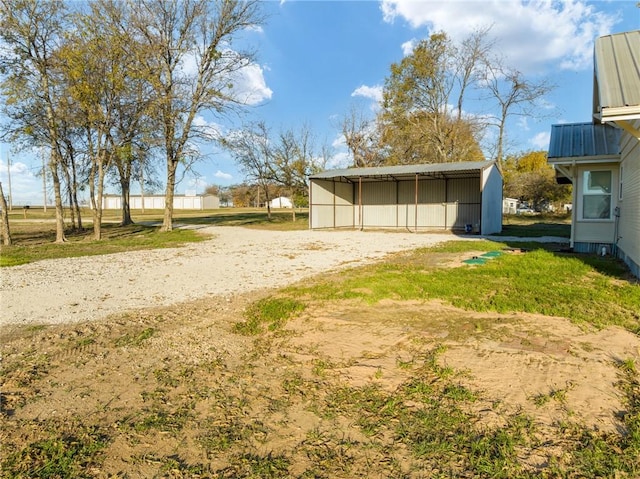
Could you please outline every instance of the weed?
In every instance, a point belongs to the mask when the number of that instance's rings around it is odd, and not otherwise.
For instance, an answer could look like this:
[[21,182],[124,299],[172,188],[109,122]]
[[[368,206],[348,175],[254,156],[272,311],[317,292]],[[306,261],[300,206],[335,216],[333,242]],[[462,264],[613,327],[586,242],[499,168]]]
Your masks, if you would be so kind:
[[259,478],[263,479],[280,478],[288,477],[288,473],[291,462],[287,456],[270,452],[266,456],[248,452],[233,458],[231,466],[227,467],[222,473],[221,477],[230,478]]
[[192,409],[188,406],[183,406],[173,411],[166,410],[156,406],[139,420],[135,421],[132,426],[135,431],[140,432],[144,432],[153,429],[165,432],[177,432],[183,429],[187,422],[194,417]]
[[115,345],[118,347],[134,346],[137,347],[141,346],[144,342],[150,338],[156,333],[156,329],[149,327],[136,334],[137,333],[128,333],[120,337],[115,341]]
[[99,465],[102,459],[101,452],[108,444],[109,439],[97,427],[87,427],[76,424],[71,427],[59,424],[43,424],[48,436],[31,442],[18,451],[10,453],[0,464],[3,477],[7,479],[30,478],[86,478],[93,477],[90,469]]
[[245,322],[236,323],[234,328],[237,333],[245,335],[256,335],[263,331],[262,325],[267,324],[268,331],[274,331],[282,328],[288,319],[293,315],[304,310],[306,305],[298,301],[288,298],[269,297],[258,301],[249,306],[245,314]]

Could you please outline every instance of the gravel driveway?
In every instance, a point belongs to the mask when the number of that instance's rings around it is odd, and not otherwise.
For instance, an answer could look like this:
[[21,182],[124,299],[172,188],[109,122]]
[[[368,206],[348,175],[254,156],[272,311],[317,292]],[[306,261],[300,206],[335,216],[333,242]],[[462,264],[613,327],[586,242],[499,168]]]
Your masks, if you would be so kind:
[[212,239],[178,248],[130,252],[99,256],[49,260],[1,269],[0,306],[0,326],[36,323],[64,323],[98,319],[113,313],[153,306],[167,305],[210,296],[226,296],[290,284],[325,271],[368,263],[390,253],[461,238],[450,234],[415,234],[407,232],[317,231],[268,231],[234,227],[206,227],[201,231],[215,235]]

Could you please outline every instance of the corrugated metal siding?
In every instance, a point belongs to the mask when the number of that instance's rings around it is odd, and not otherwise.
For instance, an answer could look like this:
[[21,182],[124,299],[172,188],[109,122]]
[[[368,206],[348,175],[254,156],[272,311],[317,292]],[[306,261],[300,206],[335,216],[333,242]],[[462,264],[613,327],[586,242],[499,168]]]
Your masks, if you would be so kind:
[[600,37],[595,41],[595,70],[597,82],[599,104],[605,114],[605,109],[635,106],[640,106],[640,46],[640,30],[626,32]]
[[[637,265],[640,265],[640,141],[625,132],[623,136],[622,147],[622,160],[623,176],[622,180],[623,198],[620,205],[619,234],[620,238],[618,245],[627,257]],[[635,128],[640,129],[640,120],[634,122]]]
[[310,186],[311,190],[310,194],[312,200],[314,204],[323,205],[334,205],[334,195],[333,193],[334,183],[330,181],[322,180],[314,180]]
[[353,204],[355,196],[354,190],[355,186],[349,183],[335,183],[335,193],[336,197],[335,200],[335,204],[344,206]]
[[607,125],[595,125],[592,123],[576,123],[574,124],[566,124],[552,125],[550,141],[548,153],[548,159],[551,161],[556,158],[565,158],[596,157],[600,156],[609,157],[619,155],[620,151],[620,129]]
[[447,185],[447,202],[470,203],[475,203],[479,204],[481,200],[480,181],[480,177],[476,178],[469,178],[450,180]]

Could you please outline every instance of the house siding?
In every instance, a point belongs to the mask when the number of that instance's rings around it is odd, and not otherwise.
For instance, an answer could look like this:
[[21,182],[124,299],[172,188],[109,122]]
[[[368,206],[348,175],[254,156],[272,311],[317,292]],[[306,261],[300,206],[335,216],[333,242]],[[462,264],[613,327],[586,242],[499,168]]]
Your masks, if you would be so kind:
[[[575,221],[573,233],[574,245],[574,249],[585,249],[579,246],[580,243],[593,243],[598,245],[607,244],[610,251],[615,241],[615,230],[614,209],[617,205],[618,196],[619,174],[619,163],[604,163],[602,164],[589,164],[581,165],[576,168],[577,198],[577,204],[574,205]],[[612,171],[611,182],[612,215],[610,219],[596,220],[583,219],[583,193],[584,189],[583,178],[584,171],[596,171],[598,170],[608,170]]]
[[[618,254],[629,266],[636,275],[640,277],[640,146],[640,140],[625,131],[622,136],[622,158],[621,165],[623,174],[622,181],[622,199],[619,203],[620,209],[620,215],[618,227],[618,240],[617,244]],[[636,129],[640,129],[640,119],[632,123]]]

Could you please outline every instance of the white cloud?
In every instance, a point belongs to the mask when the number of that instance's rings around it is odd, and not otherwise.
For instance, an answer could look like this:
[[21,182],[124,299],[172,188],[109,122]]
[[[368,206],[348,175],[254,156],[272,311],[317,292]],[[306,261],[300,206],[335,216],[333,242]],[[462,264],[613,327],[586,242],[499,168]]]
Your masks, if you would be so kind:
[[233,175],[220,171],[222,170],[217,170],[215,174],[214,175],[215,178],[225,180],[231,180],[233,179]]
[[383,93],[383,86],[377,85],[372,87],[370,86],[362,85],[352,92],[351,96],[354,97],[359,96],[371,99],[379,103],[382,101]]
[[524,116],[521,116],[516,120],[516,124],[518,128],[524,131],[528,131],[531,129],[530,128],[528,124],[528,117]]
[[273,92],[267,85],[263,73],[263,67],[255,63],[251,63],[239,70],[234,77],[234,84],[233,89],[236,96],[243,102],[248,105],[256,105],[272,98]]
[[[0,163],[0,182],[2,182],[3,190],[6,200],[9,201],[9,194],[11,194],[11,202],[13,206],[43,204],[44,193],[43,192],[43,179],[35,174],[41,171],[41,168],[33,169],[23,162],[17,161],[11,163],[10,173],[7,168],[7,162],[3,159]],[[9,175],[11,187],[9,191]],[[49,205],[51,201],[49,197],[48,201]]]
[[196,115],[193,120],[193,127],[207,137],[212,138],[217,138],[222,134],[223,128],[220,124],[206,120],[202,115]]
[[415,48],[417,41],[416,39],[413,39],[403,43],[401,46],[401,48],[405,57],[411,55],[413,52]]
[[338,152],[329,159],[326,165],[327,169],[340,169],[349,167],[351,162],[351,158],[348,152]]
[[540,132],[530,139],[529,143],[536,147],[537,149],[544,150],[548,149],[549,145],[550,137],[550,132]]
[[538,73],[551,63],[556,68],[577,70],[590,67],[592,63],[593,41],[598,36],[610,33],[613,26],[619,20],[618,16],[597,11],[595,5],[582,0],[569,0],[561,2],[550,0],[511,1],[497,0],[478,1],[418,2],[410,0],[383,0],[381,6],[384,20],[390,23],[397,18],[405,20],[414,28],[426,27],[431,32],[444,31],[456,41],[460,41],[476,29],[491,27],[491,36],[497,40],[497,45],[510,65],[526,73]]

